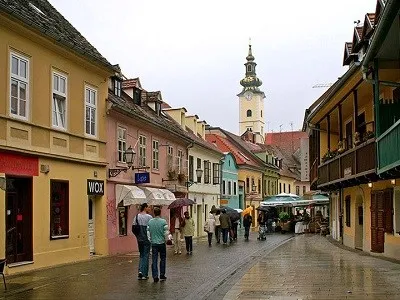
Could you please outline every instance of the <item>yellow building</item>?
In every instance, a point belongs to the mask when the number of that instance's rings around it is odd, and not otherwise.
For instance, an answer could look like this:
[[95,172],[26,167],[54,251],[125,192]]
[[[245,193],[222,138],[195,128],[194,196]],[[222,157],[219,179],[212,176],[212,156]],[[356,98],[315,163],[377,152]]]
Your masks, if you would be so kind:
[[399,171],[400,159],[399,150],[400,87],[398,51],[400,47],[396,43],[399,32],[398,26],[392,26],[400,15],[400,8],[397,1],[386,3],[387,7],[383,9],[384,1],[377,1],[376,14],[366,14],[364,24],[354,29],[353,42],[345,44],[344,65],[349,65],[347,72],[322,95],[306,112],[307,127],[310,134],[310,177],[312,188],[331,191],[330,216],[330,231],[333,238],[339,240],[345,245],[378,255],[399,259],[400,247],[399,231],[400,227],[400,202]]
[[0,82],[0,200],[0,214],[6,218],[0,218],[0,253],[5,253],[8,274],[90,258],[90,253],[107,254],[106,225],[106,203],[104,187],[106,159],[106,108],[102,100],[106,99],[108,90],[107,80],[113,73],[113,66],[91,45],[46,1],[28,1],[16,0],[9,4],[0,4]]

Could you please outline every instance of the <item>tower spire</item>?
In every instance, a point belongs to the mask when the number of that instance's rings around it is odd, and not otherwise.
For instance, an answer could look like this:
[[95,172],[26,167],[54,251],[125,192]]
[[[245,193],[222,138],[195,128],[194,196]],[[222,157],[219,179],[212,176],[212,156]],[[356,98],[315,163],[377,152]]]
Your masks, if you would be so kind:
[[253,55],[252,50],[251,38],[249,38],[249,43],[248,54],[246,58],[247,62],[244,64],[246,68],[245,77],[245,78],[240,81],[240,83],[243,87],[243,92],[247,91],[245,90],[250,90],[254,92],[261,92],[259,88],[262,84],[262,81],[258,78],[257,77],[256,72],[256,68],[257,64],[255,63],[255,59]]

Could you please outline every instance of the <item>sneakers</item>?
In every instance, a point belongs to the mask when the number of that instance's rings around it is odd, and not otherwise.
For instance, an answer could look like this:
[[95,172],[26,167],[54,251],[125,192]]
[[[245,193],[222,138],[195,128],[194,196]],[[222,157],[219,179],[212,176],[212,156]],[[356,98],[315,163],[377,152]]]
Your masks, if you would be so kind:
[[168,278],[166,276],[162,275],[160,277],[160,281],[164,281]]
[[179,251],[178,254],[182,254],[182,251]]
[[178,251],[174,251],[174,255],[178,254]]
[[159,278],[157,277],[153,278],[153,279],[155,283],[159,282]]
[[147,280],[150,278],[148,276],[144,276],[140,271],[138,275],[138,280]]

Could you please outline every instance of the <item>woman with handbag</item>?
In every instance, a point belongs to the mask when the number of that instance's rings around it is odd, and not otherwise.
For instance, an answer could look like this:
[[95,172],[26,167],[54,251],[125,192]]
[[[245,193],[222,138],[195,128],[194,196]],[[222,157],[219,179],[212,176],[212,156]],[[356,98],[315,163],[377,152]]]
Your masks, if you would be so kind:
[[208,243],[211,248],[212,245],[212,239],[213,233],[215,230],[215,219],[214,215],[210,212],[209,216],[204,226],[204,231],[207,232],[208,236]]

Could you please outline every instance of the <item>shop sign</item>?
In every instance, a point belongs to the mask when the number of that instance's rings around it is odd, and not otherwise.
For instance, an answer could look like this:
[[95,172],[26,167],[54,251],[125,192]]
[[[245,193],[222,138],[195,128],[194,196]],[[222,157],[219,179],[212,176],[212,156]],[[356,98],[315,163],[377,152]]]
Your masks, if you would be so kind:
[[149,183],[150,181],[150,176],[149,172],[141,172],[139,173],[135,173],[135,183],[138,184],[145,183]]
[[87,182],[87,194],[90,195],[104,195],[104,181],[100,180],[94,180],[88,179]]
[[220,205],[226,205],[230,202],[229,201],[225,199],[221,199],[220,201]]
[[0,152],[0,173],[4,173],[7,175],[17,175],[34,176],[38,176],[39,172],[39,162],[37,157],[24,156],[22,155],[12,153]]

